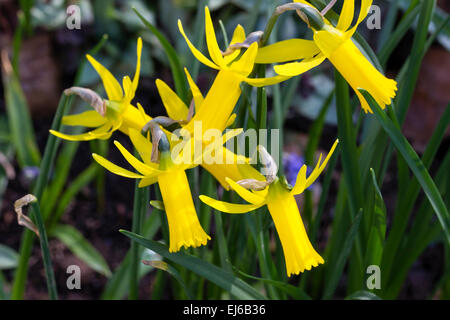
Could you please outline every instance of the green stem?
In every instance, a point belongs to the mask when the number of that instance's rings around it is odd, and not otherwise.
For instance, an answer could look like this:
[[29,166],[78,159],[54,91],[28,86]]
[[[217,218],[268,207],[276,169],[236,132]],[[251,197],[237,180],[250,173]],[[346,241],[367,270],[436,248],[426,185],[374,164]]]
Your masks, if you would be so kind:
[[[348,90],[348,86],[343,77],[337,71],[335,72],[337,113],[338,127],[338,134],[341,146],[341,153],[342,163],[346,185],[348,190],[351,223],[354,223],[356,215],[363,207],[363,201],[361,184],[360,179],[360,171],[357,159],[357,155],[356,136],[354,131]],[[355,270],[353,274],[354,278],[349,280],[354,286],[358,285],[362,280],[363,259],[360,235],[358,232],[355,241],[354,251],[357,260],[353,270]]]
[[[146,209],[146,206],[148,202],[148,188],[139,188],[139,182],[137,179],[135,185],[133,210],[132,227],[133,232],[137,234],[141,234],[141,228]],[[129,299],[134,300],[138,299],[139,289],[139,267],[140,263],[139,248],[139,244],[133,241],[131,243],[131,249],[130,282]]]
[[38,229],[39,233],[39,238],[45,272],[46,276],[49,299],[53,300],[57,300],[58,298],[54,273],[51,261],[47,235],[44,223],[40,210],[39,203],[36,201],[31,204],[34,220]]
[[[19,300],[23,298],[28,271],[28,261],[31,254],[32,247],[34,236],[32,232],[26,229],[23,234],[21,244],[19,255],[20,255],[19,262],[14,278],[11,298],[14,300]],[[53,165],[55,156],[57,149],[57,136],[49,134],[40,168],[40,173],[33,193],[37,199],[41,198],[44,188],[48,181],[48,177],[50,170]],[[60,131],[61,125],[61,120],[67,108],[67,106],[71,104],[72,98],[68,98],[63,94],[61,98],[55,115],[52,124],[52,129],[56,131]]]
[[397,99],[398,103],[397,115],[400,123],[403,123],[415,89],[421,65],[422,60],[426,52],[426,44],[428,31],[428,27],[431,21],[436,2],[435,0],[430,0],[426,1],[422,1],[421,12],[418,23],[418,28],[417,28],[412,47],[410,61],[406,75],[406,79],[407,79],[399,89],[399,94]]

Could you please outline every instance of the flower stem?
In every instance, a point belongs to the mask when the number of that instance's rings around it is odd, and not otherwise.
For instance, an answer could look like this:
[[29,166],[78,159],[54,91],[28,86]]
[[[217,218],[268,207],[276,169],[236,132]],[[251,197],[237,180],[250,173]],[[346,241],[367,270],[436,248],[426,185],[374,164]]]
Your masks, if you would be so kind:
[[[18,300],[23,298],[28,270],[28,263],[34,238],[34,234],[27,229],[23,234],[21,243],[19,263],[16,271],[13,284],[11,298],[14,300]],[[57,137],[53,135],[49,134],[40,168],[40,173],[33,192],[37,199],[40,199],[43,193],[44,188],[48,181],[48,177],[50,170],[53,165],[55,156],[57,149]],[[72,98],[68,97],[64,94],[62,94],[55,116],[53,120],[51,130],[60,131],[61,125],[61,120],[67,108],[67,106],[71,104]]]
[[[141,234],[141,228],[146,209],[146,205],[148,202],[148,188],[138,188],[139,182],[140,181],[136,180],[135,187],[133,210],[132,227],[133,232],[137,234]],[[131,245],[130,281],[129,298],[130,300],[134,300],[138,299],[139,289],[139,266],[140,262],[139,251],[139,244],[133,241],[132,240]]]
[[46,231],[43,218],[40,210],[39,203],[36,201],[31,204],[33,216],[34,219],[39,232],[39,238],[45,272],[47,282],[47,286],[49,295],[49,299],[53,300],[57,300],[58,296],[56,287],[56,283],[49,250],[47,234]]

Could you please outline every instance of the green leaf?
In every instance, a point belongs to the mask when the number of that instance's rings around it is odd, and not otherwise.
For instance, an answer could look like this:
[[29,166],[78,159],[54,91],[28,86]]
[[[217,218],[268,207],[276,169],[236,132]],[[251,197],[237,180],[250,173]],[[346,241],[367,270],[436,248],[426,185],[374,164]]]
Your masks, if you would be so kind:
[[[28,261],[31,254],[34,237],[34,233],[28,230],[24,231],[21,244],[19,256],[19,263],[14,278],[11,296],[13,299],[18,300],[22,298],[24,294],[28,270]],[[52,168],[57,149],[57,137],[53,135],[49,134],[45,147],[44,154],[40,166],[40,173],[33,190],[33,194],[37,199],[41,199],[44,189],[48,182],[49,173]],[[59,131],[61,127],[61,120],[68,106],[71,105],[72,97],[67,98],[67,96],[63,94],[60,99],[57,110],[53,119],[51,129],[57,131]],[[41,215],[40,210],[37,214]]]
[[[67,181],[72,165],[72,161],[78,149],[80,142],[70,141],[64,142],[56,158],[53,178],[45,188],[41,201],[42,205],[42,211],[44,219],[47,221],[51,213],[55,217],[54,210],[55,206],[61,202],[59,201],[61,193]],[[78,134],[82,133],[83,129],[82,127],[77,127],[72,134]],[[61,141],[57,141],[58,145]]]
[[[137,179],[135,182],[134,198],[133,207],[132,228],[133,232],[137,233],[141,233],[142,223],[148,206],[149,200],[149,187],[139,188],[139,182]],[[139,258],[139,247],[138,243],[132,241],[130,246],[131,258],[130,282],[129,299],[133,300],[138,298],[139,286],[139,267],[140,263]],[[138,151],[135,151],[136,156]]]
[[[428,27],[429,32],[433,32],[436,25],[438,25],[448,18],[448,13],[438,7],[436,7],[433,15],[431,20],[432,22]],[[448,50],[450,50],[450,25],[447,25],[442,34],[438,39],[441,44]],[[390,2],[397,2],[400,8],[406,10],[411,7],[411,0],[390,0]],[[416,28],[421,25],[418,24],[413,27]],[[428,2],[432,0],[430,0],[423,2]],[[418,0],[414,2],[419,2]]]
[[39,234],[39,239],[46,280],[49,297],[50,300],[57,300],[58,298],[56,283],[48,244],[48,240],[47,233],[44,222],[37,199],[36,199],[30,203],[32,209],[31,214],[36,224]]
[[[402,287],[410,268],[420,255],[431,242],[438,240],[438,236],[442,238],[442,233],[440,224],[434,218],[434,212],[428,199],[424,198],[421,203],[415,215],[416,215],[409,232],[406,236],[402,236],[402,240],[401,245],[398,250],[401,254],[393,254],[392,265],[390,275],[386,274],[387,261],[386,266],[382,264],[381,269],[383,270],[382,285],[382,292],[381,296],[386,299],[395,299]],[[446,200],[447,206],[450,204],[450,198],[449,193],[450,185],[450,181],[448,173],[450,169],[450,152],[448,151],[435,175],[435,180],[436,184]],[[386,242],[385,253],[388,248]]]
[[[340,73],[336,69],[335,74],[336,89],[335,87],[336,99],[336,109],[338,124],[338,135],[339,137],[344,178],[347,188],[348,193],[349,211],[352,223],[354,222],[356,214],[363,208],[363,200],[361,178],[361,173],[358,162],[358,156],[356,134],[356,130],[352,120],[352,112],[349,97],[349,92],[348,85]],[[348,289],[354,292],[363,281],[363,264],[362,243],[361,236],[357,233],[354,251],[355,259],[349,271],[349,282]]]
[[370,169],[372,175],[372,179],[375,191],[375,202],[374,204],[372,220],[370,224],[371,225],[369,233],[368,243],[366,251],[366,256],[365,265],[380,265],[383,253],[384,244],[386,232],[386,209],[384,201],[381,193],[378,186],[374,170]]
[[413,24],[421,7],[422,6],[416,5],[412,10],[407,12],[399,24],[395,29],[393,33],[390,34],[387,41],[379,52],[378,55],[380,63],[384,66],[390,56],[406,33],[410,28]]
[[37,145],[34,131],[32,121],[30,116],[28,104],[18,78],[8,61],[3,61],[3,70],[2,74],[6,109],[11,135],[11,139],[17,153],[18,160],[21,167],[30,166],[35,166],[39,165],[40,159],[40,153]]
[[144,264],[148,265],[163,271],[166,272],[172,276],[179,282],[186,294],[189,300],[193,300],[193,296],[190,291],[185,282],[178,271],[173,267],[169,264],[163,261],[159,260],[150,260],[152,261],[145,260]]
[[410,62],[406,71],[405,79],[399,84],[399,93],[395,100],[397,104],[397,108],[396,110],[400,125],[403,124],[407,111],[409,107],[416,87],[421,65],[427,49],[426,43],[427,39],[429,25],[432,18],[434,9],[436,4],[436,0],[429,0],[427,1],[422,1],[420,8],[420,13],[416,31],[411,49],[411,53],[409,58]]
[[120,232],[147,248],[156,252],[165,258],[186,268],[200,276],[205,278],[222,288],[239,299],[266,299],[262,294],[240,279],[214,265],[193,256],[187,253],[181,252],[173,253],[169,253],[167,246],[157,242],[143,238],[143,237],[125,230],[120,230]]
[[354,241],[355,242],[359,228],[362,215],[362,211],[360,211],[356,217],[348,233],[336,264],[331,270],[329,279],[326,281],[326,285],[324,290],[323,299],[330,299],[332,296],[338,284],[340,278],[345,266],[345,264],[353,246]]
[[151,200],[150,203],[151,206],[161,211],[165,211],[165,207],[163,201],[157,200]]
[[[312,164],[314,161],[314,154],[317,150],[322,133],[327,113],[332,101],[333,97],[333,91],[327,98],[323,104],[321,108],[320,112],[318,116],[314,121],[308,133],[308,143],[306,147],[305,154],[305,164]],[[313,212],[313,207],[312,192],[308,189],[304,191],[304,206],[303,213],[305,217],[308,224],[312,223]],[[324,195],[324,193],[321,194]]]
[[390,137],[396,148],[403,157],[414,174],[422,187],[434,210],[444,232],[448,244],[450,244],[449,219],[449,213],[435,184],[424,165],[417,154],[403,135],[398,127],[390,120],[377,103],[368,92],[360,88],[359,90],[369,104],[375,115],[383,128]]
[[51,235],[57,238],[67,246],[74,254],[76,256],[94,270],[106,276],[107,277],[111,277],[111,272],[106,262],[103,257],[83,236],[80,232],[73,227],[69,225],[57,225],[51,229]]
[[[120,264],[114,271],[112,276],[108,280],[101,297],[102,300],[116,300],[123,299],[128,294],[131,275],[130,268],[130,263],[132,256],[131,247]],[[160,219],[155,209],[150,215],[144,223],[142,229],[142,234],[147,238],[152,238],[160,228]],[[153,269],[142,265],[139,271],[139,276],[142,277]],[[144,251],[150,251],[139,245],[141,260],[148,259],[148,254]]]
[[18,256],[17,252],[10,248],[6,246],[0,244],[0,270],[12,269],[16,267],[18,263]]
[[171,69],[177,93],[184,102],[187,102],[188,93],[186,81],[184,75],[183,69],[179,60],[176,51],[164,35],[159,32],[154,26],[137,11],[136,8],[133,8],[134,11],[146,27],[157,37],[164,49],[167,55]]
[[[381,267],[383,271],[384,281],[388,282],[391,275],[391,271],[394,267],[394,261],[396,258],[399,247],[404,239],[410,216],[414,208],[414,205],[421,189],[420,185],[414,176],[407,183],[405,189],[397,196],[398,200],[396,204],[395,213],[391,226],[389,236],[386,241],[382,263]],[[434,157],[438,150],[447,128],[450,123],[450,106],[448,106],[435,129],[432,136],[422,157],[423,164],[428,169],[431,165]],[[417,216],[414,222],[419,219],[423,219],[423,216]]]
[[311,300],[311,297],[307,294],[300,288],[287,283],[270,279],[263,278],[252,276],[241,271],[236,268],[234,268],[239,274],[247,278],[264,282],[265,283],[269,284],[279,289],[289,295],[293,298],[299,300]]

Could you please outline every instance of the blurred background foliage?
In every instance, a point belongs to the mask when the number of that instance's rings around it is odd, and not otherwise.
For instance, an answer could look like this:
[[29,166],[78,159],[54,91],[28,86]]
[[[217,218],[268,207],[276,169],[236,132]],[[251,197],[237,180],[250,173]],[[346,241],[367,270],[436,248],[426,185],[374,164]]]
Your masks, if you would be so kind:
[[[10,298],[14,285],[14,271],[18,264],[22,229],[16,224],[13,202],[31,189],[39,173],[39,165],[62,90],[75,84],[93,88],[104,96],[98,75],[85,62],[85,54],[90,52],[118,78],[134,72],[136,40],[139,35],[144,41],[141,77],[136,98],[151,116],[165,114],[153,81],[159,77],[175,88],[170,58],[158,36],[139,19],[133,7],[164,36],[176,50],[180,64],[187,67],[205,94],[216,75],[194,59],[178,31],[177,20],[181,19],[194,43],[205,49],[203,5],[208,5],[213,15],[218,41],[223,49],[227,46],[224,34],[230,37],[236,25],[241,24],[247,32],[263,30],[275,7],[286,1],[252,0],[190,0],[126,1],[2,0],[0,4],[0,46],[2,54],[2,78],[0,108],[0,149],[3,165],[0,169],[0,298]],[[204,265],[190,256],[139,265],[140,298],[213,298],[254,297],[255,291],[269,298],[353,298],[357,299],[394,298],[450,298],[449,250],[431,208],[419,187],[407,189],[415,180],[399,156],[387,161],[395,151],[383,135],[378,133],[373,117],[363,116],[357,107],[352,114],[359,162],[363,167],[364,197],[387,228],[387,238],[383,236],[379,260],[396,219],[396,232],[389,241],[392,250],[383,256],[389,263],[390,279],[382,281],[383,289],[368,291],[352,269],[355,256],[354,242],[363,241],[373,225],[364,219],[360,230],[358,217],[349,221],[349,192],[344,182],[340,156],[334,156],[321,183],[315,183],[298,202],[312,241],[327,261],[326,265],[292,279],[285,278],[282,252],[267,214],[260,219],[251,214],[241,217],[228,217],[198,204],[200,220],[213,237],[209,247],[187,251],[210,264]],[[117,229],[131,230],[133,182],[107,173],[91,161],[90,153],[108,154],[108,142],[72,143],[58,141],[59,151],[47,185],[40,201],[50,239],[49,245],[61,299],[119,299],[128,296],[131,259],[129,241]],[[421,69],[403,126],[403,133],[420,155],[429,155],[427,165],[448,208],[449,204],[449,158],[450,30],[448,1],[438,1],[429,25],[422,27],[418,21],[426,1],[412,0],[378,0],[373,3],[381,7],[381,30],[358,29],[376,54],[387,75],[394,78],[405,72],[405,62],[412,58],[412,50],[418,31],[425,29],[429,41],[427,50],[422,46]],[[269,127],[283,129],[284,152],[283,157],[284,172],[289,180],[305,161],[311,167],[319,153],[327,151],[338,134],[338,125],[333,68],[327,63],[303,75],[267,89]],[[36,242],[32,249],[24,298],[46,298],[46,288],[39,248]],[[311,38],[311,32],[293,13],[280,16],[269,42],[297,37]],[[157,240],[167,238],[166,221],[158,210],[149,208],[141,230],[144,237]],[[250,90],[250,97],[240,99],[236,110],[245,110],[238,122],[249,128],[257,121],[257,90]],[[209,175],[196,169],[189,173],[193,194],[216,193],[215,183]],[[65,269],[71,264],[81,265],[83,278],[82,291],[67,291]],[[77,4],[81,11],[81,30],[69,30],[66,26],[67,6]],[[162,259],[155,243],[140,244],[140,260],[153,261]],[[367,140],[377,145],[378,167],[363,157]],[[231,274],[243,280],[236,281],[236,290],[223,290],[223,280]],[[198,276],[190,269],[202,265],[209,273]],[[112,149],[108,158],[120,163],[120,156]],[[211,272],[226,272],[222,278],[211,278]],[[113,137],[131,147],[126,138],[117,134]],[[86,108],[81,102],[75,101],[72,110]],[[158,199],[158,191],[152,188],[151,199]],[[251,101],[250,111],[245,111],[246,99]],[[211,269],[210,263],[221,266],[221,270]],[[342,1],[338,1],[335,11],[339,12]],[[234,195],[225,193],[224,198],[234,199]]]

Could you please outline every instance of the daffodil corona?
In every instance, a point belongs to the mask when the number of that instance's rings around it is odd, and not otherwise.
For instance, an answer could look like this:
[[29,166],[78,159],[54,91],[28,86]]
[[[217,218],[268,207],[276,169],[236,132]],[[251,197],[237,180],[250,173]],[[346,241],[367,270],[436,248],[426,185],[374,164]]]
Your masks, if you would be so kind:
[[372,0],[362,0],[360,13],[356,24],[350,28],[353,19],[355,6],[354,0],[345,0],[336,28],[324,18],[318,10],[307,1],[295,0],[297,2],[306,5],[299,10],[299,15],[305,19],[314,33],[313,40],[292,39],[279,42],[260,49],[256,61],[260,63],[286,62],[292,60],[304,59],[300,62],[291,62],[273,67],[278,75],[293,76],[301,74],[317,66],[327,59],[331,62],[347,81],[356,93],[365,112],[372,112],[370,106],[357,89],[364,89],[370,93],[382,108],[391,104],[391,100],[396,96],[397,84],[394,80],[387,78],[376,69],[361,52],[353,42],[352,37],[360,23],[365,19],[372,4]]
[[[229,179],[227,179],[232,189],[250,204],[236,204],[219,201],[203,195],[199,196],[203,202],[218,210],[228,213],[245,213],[256,209],[266,204],[273,220],[284,251],[287,274],[289,276],[303,272],[324,263],[323,259],[315,250],[311,244],[306,233],[294,195],[300,194],[313,183],[324,169],[328,161],[336,148],[338,142],[337,139],[323,163],[320,157],[316,166],[308,178],[306,176],[306,165],[302,166],[298,174],[295,186],[291,189],[287,188],[276,175],[276,169],[267,177],[267,181],[250,181],[252,180],[241,181],[237,183]],[[260,149],[260,154],[264,151]]]

